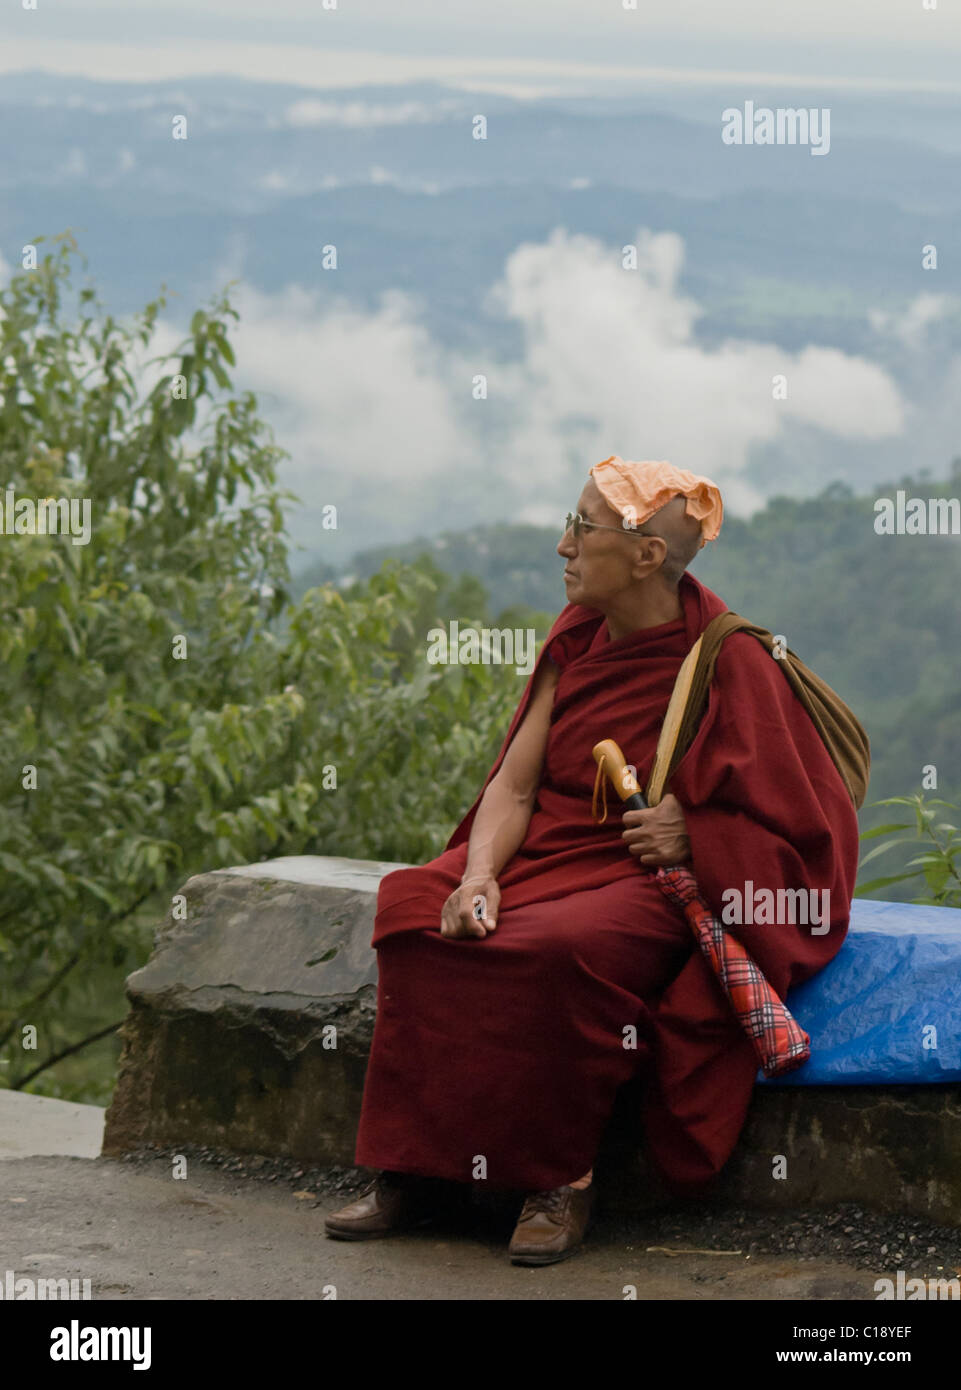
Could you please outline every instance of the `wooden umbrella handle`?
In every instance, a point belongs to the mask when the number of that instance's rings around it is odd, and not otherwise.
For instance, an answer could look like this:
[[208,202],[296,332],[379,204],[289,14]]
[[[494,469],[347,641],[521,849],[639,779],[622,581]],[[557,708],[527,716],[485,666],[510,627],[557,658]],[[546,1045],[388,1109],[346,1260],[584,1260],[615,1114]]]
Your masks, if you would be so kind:
[[619,745],[612,739],[605,739],[594,746],[592,752],[598,767],[598,775],[607,777],[617,793],[628,809],[647,809],[647,804],[636,778],[629,766]]

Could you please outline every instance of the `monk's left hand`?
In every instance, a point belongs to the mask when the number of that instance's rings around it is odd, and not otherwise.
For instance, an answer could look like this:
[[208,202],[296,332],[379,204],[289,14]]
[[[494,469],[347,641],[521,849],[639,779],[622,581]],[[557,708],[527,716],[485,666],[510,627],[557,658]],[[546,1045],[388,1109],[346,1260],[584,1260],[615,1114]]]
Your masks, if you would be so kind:
[[622,836],[632,854],[643,864],[653,867],[662,866],[668,867],[689,860],[691,849],[682,807],[674,795],[666,794],[656,807],[639,810],[627,810],[623,815],[624,830]]

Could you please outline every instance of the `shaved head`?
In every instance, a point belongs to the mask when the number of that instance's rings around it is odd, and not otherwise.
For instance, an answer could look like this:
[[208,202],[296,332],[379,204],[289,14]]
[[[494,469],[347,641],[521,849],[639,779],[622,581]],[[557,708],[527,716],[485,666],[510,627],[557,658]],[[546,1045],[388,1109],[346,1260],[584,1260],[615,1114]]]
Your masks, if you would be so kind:
[[661,536],[667,547],[667,552],[659,572],[671,586],[676,588],[684,572],[699,550],[701,541],[701,521],[686,514],[686,497],[677,494],[641,525],[636,528],[637,534]]

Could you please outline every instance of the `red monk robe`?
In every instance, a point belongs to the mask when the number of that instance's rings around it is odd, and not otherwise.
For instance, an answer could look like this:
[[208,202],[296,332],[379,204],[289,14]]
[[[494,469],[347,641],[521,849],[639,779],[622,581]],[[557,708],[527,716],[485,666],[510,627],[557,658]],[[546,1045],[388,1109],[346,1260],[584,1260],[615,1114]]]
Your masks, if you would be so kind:
[[[489,1185],[533,1191],[569,1184],[591,1168],[619,1086],[643,1067],[645,1126],[651,1155],[672,1192],[701,1192],[730,1156],[742,1128],[757,1074],[756,1056],[679,911],[665,901],[650,869],[628,853],[616,804],[604,826],[592,822],[593,744],[614,737],[646,786],[661,725],[680,664],[701,630],[727,605],[687,573],[679,586],[684,617],[610,642],[604,618],[596,610],[569,604],[552,627],[484,788],[495,774],[527,708],[536,673],[547,659],[560,666],[540,787],[525,840],[498,878],[502,891],[497,930],[482,939],[440,936],[441,908],[464,874],[469,833],[480,795],[437,860],[391,873],[381,881],[373,940],[379,963],[378,1009],[355,1153],[359,1165],[464,1181],[485,1175]],[[692,849],[691,865],[707,902],[719,916],[725,888],[830,889],[830,931],[820,936],[803,924],[728,927],[743,942],[778,993],[818,972],[837,953],[846,934],[858,860],[857,816],[832,759],[775,661],[752,635],[735,632],[721,646],[705,718],[668,786],[683,807]],[[637,1050],[623,1046],[629,1024],[637,1026]]]

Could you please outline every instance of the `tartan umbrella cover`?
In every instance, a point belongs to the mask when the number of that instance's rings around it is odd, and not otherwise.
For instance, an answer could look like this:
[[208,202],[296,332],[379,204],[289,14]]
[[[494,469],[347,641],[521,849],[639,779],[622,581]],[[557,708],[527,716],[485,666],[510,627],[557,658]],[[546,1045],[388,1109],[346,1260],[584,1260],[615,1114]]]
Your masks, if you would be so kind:
[[743,945],[725,929],[701,898],[693,873],[681,866],[657,869],[656,879],[664,895],[684,912],[702,952],[715,973],[741,1024],[753,1043],[762,1070],[767,1077],[774,1077],[796,1069],[810,1057],[810,1039],[775,992]]

